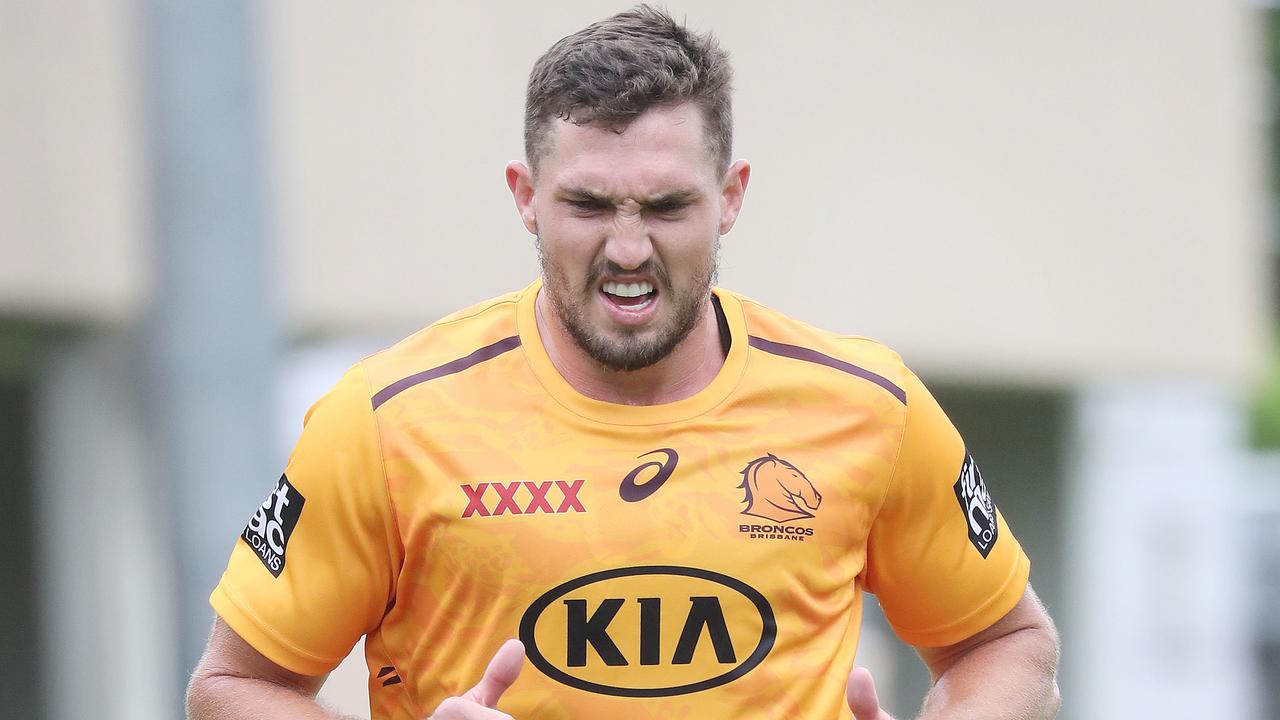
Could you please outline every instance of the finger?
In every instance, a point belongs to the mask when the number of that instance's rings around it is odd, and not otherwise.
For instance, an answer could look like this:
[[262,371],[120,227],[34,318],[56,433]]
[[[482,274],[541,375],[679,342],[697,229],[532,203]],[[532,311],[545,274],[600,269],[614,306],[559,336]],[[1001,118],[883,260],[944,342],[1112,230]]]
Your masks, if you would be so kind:
[[479,683],[464,695],[479,704],[489,708],[495,708],[502,694],[514,683],[523,665],[525,651],[523,645],[519,640],[509,639],[501,646],[488,665]]
[[440,704],[427,720],[513,720],[512,716],[494,709],[484,707],[471,700],[460,697],[450,697]]
[[872,675],[866,668],[854,667],[849,676],[846,696],[850,708],[853,713],[855,720],[892,720],[889,715],[881,710]]

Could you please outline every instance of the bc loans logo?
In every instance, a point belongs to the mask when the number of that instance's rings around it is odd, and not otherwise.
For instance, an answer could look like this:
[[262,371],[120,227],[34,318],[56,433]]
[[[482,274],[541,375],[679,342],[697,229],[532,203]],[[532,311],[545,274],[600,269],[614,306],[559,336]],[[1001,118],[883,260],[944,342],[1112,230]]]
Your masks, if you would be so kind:
[[257,510],[249,522],[241,537],[254,551],[269,572],[278,579],[285,566],[285,555],[287,544],[301,514],[305,499],[289,481],[286,475],[282,474],[275,489]]
[[966,453],[960,474],[953,488],[961,508],[965,515],[969,539],[984,559],[988,556],[998,538],[998,533],[996,509],[979,471],[971,456]]

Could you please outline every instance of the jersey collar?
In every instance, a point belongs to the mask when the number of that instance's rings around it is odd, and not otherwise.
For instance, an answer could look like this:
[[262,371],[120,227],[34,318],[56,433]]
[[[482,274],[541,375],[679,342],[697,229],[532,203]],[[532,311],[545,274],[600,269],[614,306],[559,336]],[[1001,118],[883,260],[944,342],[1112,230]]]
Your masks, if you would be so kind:
[[573,413],[590,420],[606,424],[640,426],[676,423],[708,412],[725,400],[737,385],[745,369],[748,346],[744,315],[739,300],[735,295],[720,288],[712,288],[713,292],[720,301],[730,331],[731,345],[724,363],[711,383],[694,395],[671,403],[633,406],[605,402],[582,395],[568,383],[553,365],[542,342],[536,323],[535,300],[542,283],[539,278],[520,292],[517,313],[518,330],[524,355],[544,389],[560,404]]

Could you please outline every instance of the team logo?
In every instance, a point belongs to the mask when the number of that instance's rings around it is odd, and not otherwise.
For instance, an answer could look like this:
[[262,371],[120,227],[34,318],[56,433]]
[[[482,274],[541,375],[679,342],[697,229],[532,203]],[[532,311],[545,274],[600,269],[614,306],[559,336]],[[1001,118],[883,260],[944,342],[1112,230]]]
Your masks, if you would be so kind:
[[270,573],[278,578],[284,569],[287,544],[301,514],[306,499],[289,481],[286,475],[282,474],[275,489],[256,511],[241,537],[253,550]]
[[628,697],[663,697],[698,692],[734,681],[757,667],[772,650],[777,634],[776,620],[771,605],[762,593],[736,578],[703,569],[677,566],[640,566],[606,570],[576,578],[549,590],[531,603],[521,618],[519,632],[530,662],[548,677],[567,686],[604,695]]
[[748,463],[741,473],[743,478],[738,487],[743,490],[746,507],[740,513],[770,520],[778,524],[741,524],[738,530],[754,539],[777,539],[801,541],[813,535],[814,528],[795,526],[788,523],[811,518],[822,502],[822,496],[804,474],[789,462],[770,453]]
[[969,539],[978,552],[986,559],[998,538],[997,516],[995,507],[978,468],[970,455],[966,453],[960,474],[953,488],[961,509],[965,516]]
[[[653,460],[642,464],[631,471],[624,479],[619,487],[619,494],[624,501],[635,502],[645,499],[651,495],[669,479],[674,471],[679,459],[677,452],[670,448],[663,448],[640,455],[637,459],[642,459],[650,456],[663,455],[665,459],[661,461]],[[641,485],[636,482],[642,473],[651,468],[656,468],[656,472]]]
[[468,502],[460,517],[467,518],[477,515],[481,517],[500,516],[505,514],[522,515],[541,513],[558,514],[572,512],[581,513],[587,511],[578,496],[585,480],[579,479],[571,481],[558,480],[540,482],[520,481],[505,483],[482,483],[459,486]]
[[822,496],[804,474],[792,464],[771,454],[753,460],[742,470],[743,480],[738,487],[745,492],[744,501],[747,505],[742,514],[755,516],[781,523],[814,517],[813,512],[821,505]]

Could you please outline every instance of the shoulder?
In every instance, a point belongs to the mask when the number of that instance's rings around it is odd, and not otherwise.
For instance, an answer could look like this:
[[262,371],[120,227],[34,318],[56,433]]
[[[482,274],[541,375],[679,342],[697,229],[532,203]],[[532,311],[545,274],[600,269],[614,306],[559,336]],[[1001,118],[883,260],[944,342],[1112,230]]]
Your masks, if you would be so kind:
[[435,370],[442,373],[467,362],[489,359],[519,346],[517,307],[521,297],[531,288],[524,288],[461,309],[438,320],[387,348],[365,357],[359,364],[368,377],[368,385],[377,405],[377,394],[403,380]]
[[905,403],[905,388],[914,378],[898,353],[877,340],[861,336],[831,332],[784,314],[746,296],[728,291],[717,290],[737,301],[742,309],[750,346],[753,351],[842,372],[846,375],[876,384]]

